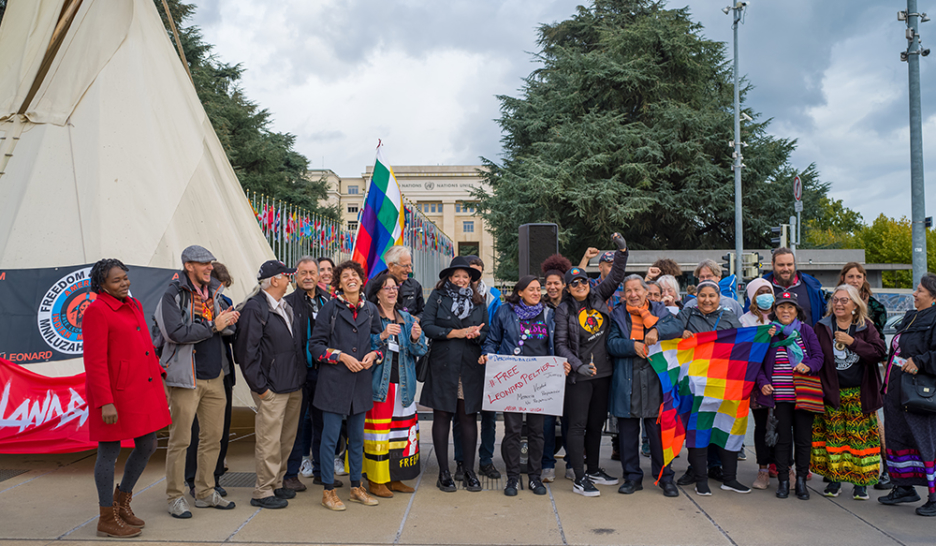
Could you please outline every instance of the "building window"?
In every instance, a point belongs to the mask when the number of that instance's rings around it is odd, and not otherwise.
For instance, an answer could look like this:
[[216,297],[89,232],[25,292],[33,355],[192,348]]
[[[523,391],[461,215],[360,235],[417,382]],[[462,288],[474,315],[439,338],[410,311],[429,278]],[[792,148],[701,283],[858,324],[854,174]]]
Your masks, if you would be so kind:
[[474,203],[455,203],[455,213],[463,213],[474,214],[476,211],[476,207]]
[[416,208],[425,214],[441,214],[443,211],[443,203],[418,203]]
[[356,203],[350,203],[347,208],[347,212],[350,213],[358,213],[359,211],[359,205]]
[[474,228],[474,221],[464,221],[463,224],[463,233],[474,233],[475,229]]
[[458,256],[479,256],[480,254],[479,247],[480,249],[479,243],[475,242],[458,242]]
[[359,193],[359,186],[355,185],[349,185],[348,188],[348,194],[351,195],[358,195]]
[[348,224],[348,230],[351,231],[357,231],[358,227],[358,222],[356,221],[349,221]]

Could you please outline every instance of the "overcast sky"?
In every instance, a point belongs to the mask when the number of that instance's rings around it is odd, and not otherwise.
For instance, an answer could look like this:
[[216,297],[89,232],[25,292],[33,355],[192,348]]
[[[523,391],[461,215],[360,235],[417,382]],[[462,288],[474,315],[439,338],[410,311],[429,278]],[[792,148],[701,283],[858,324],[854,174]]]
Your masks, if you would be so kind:
[[[397,165],[478,164],[480,155],[496,161],[500,155],[499,94],[517,96],[523,78],[536,68],[530,53],[536,50],[537,25],[567,19],[583,1],[555,0],[279,0],[273,3],[250,0],[193,0],[198,7],[194,20],[222,62],[242,63],[247,70],[242,83],[247,96],[272,112],[275,130],[297,134],[297,148],[316,168],[325,167],[343,176],[359,176],[373,160],[377,139],[383,139],[387,161]],[[832,183],[831,195],[862,214],[869,222],[882,212],[890,216],[910,215],[907,64],[899,61],[899,52],[906,48],[905,27],[895,16],[907,4],[899,1],[861,0],[819,2],[812,0],[752,0],[740,29],[741,71],[755,86],[747,105],[772,122],[771,133],[799,140],[792,162],[800,170],[816,162],[823,180]],[[686,0],[668,3],[670,7],[688,6],[707,38],[732,44],[731,18],[720,11],[730,0]],[[936,159],[931,152],[936,141],[934,56],[922,59],[924,155],[928,183],[936,177]],[[936,46],[936,23],[922,25],[923,47]],[[927,214],[933,215],[936,189],[927,190]],[[936,11],[936,2],[922,1],[919,9]]]

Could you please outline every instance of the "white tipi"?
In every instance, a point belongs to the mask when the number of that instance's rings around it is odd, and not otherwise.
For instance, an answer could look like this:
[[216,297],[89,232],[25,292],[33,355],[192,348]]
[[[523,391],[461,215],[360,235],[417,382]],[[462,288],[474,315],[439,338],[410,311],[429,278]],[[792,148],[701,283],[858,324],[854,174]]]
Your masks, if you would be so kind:
[[[183,65],[172,46],[152,0],[10,0],[0,28],[0,270],[73,266],[93,262],[103,257],[116,257],[130,265],[181,269],[180,250],[193,243],[205,246],[227,265],[236,281],[229,293],[236,303],[256,284],[256,273],[261,262],[274,258]],[[34,371],[51,375],[81,372],[80,359],[33,366]]]

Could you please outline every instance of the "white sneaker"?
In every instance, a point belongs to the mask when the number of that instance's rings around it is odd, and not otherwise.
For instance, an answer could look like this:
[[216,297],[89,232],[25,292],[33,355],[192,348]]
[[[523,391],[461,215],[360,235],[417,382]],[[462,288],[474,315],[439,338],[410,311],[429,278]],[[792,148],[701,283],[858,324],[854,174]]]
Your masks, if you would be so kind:
[[300,475],[306,478],[309,478],[313,476],[313,465],[311,459],[308,457],[303,457],[302,460],[299,471]]
[[344,460],[341,458],[336,458],[334,464],[334,475],[341,476],[348,475],[348,472],[345,471]]
[[195,503],[195,507],[200,508],[207,508],[212,507],[223,510],[226,510],[235,508],[235,503],[224,499],[216,490],[212,490],[210,496],[203,499],[196,499]]
[[183,495],[169,503],[168,510],[173,517],[181,519],[187,519],[192,517],[188,504]]
[[541,476],[541,481],[545,483],[551,483],[555,481],[555,468],[543,468]]
[[565,478],[569,480],[575,481],[575,475],[574,471],[571,467],[567,467],[565,473]]

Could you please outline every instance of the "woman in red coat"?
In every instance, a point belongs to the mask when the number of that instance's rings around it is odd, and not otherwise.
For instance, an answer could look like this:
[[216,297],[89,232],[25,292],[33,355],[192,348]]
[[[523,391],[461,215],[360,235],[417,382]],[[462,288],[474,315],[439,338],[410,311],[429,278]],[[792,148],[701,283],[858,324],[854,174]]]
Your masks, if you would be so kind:
[[[139,301],[129,296],[128,268],[118,260],[107,259],[95,263],[90,274],[91,291],[97,294],[95,301],[85,310],[82,321],[90,438],[99,443],[95,472],[95,480],[99,495],[100,513],[97,536],[128,537],[138,536],[145,524],[130,509],[132,490],[156,447],[156,431],[169,425],[171,421],[162,379],[163,371],[158,362]],[[136,445],[126,462],[122,480],[113,493],[115,466],[122,440],[133,439]]]

